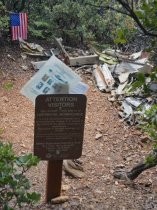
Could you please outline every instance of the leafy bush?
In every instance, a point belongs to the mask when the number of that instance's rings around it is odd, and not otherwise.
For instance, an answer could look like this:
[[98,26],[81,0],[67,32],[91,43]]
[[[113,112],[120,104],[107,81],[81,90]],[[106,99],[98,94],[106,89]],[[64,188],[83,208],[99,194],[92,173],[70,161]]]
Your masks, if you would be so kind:
[[5,210],[12,210],[16,207],[20,208],[25,204],[31,205],[37,202],[40,198],[40,194],[39,194],[35,192],[30,192],[30,186],[31,188],[29,181],[26,177],[25,174],[32,166],[36,166],[39,161],[39,159],[31,154],[29,154],[21,156],[16,156],[13,151],[12,146],[11,144],[5,144],[1,142],[0,143],[0,207]]
[[148,133],[150,137],[154,140],[154,147],[157,148],[157,131],[156,133],[157,127],[157,104],[154,104],[151,108],[146,111],[144,116],[143,118],[143,122],[144,122],[142,127],[144,131]]
[[[47,0],[43,1],[29,1],[23,0],[17,4],[17,1],[13,0],[13,1],[8,0],[4,1],[0,0],[0,4],[9,11],[18,11],[17,8],[24,8],[24,11],[28,11],[29,23],[29,35],[33,36],[33,37],[51,40],[54,35],[58,37],[62,37],[64,42],[68,43],[70,45],[78,45],[83,44],[87,42],[95,40],[102,43],[109,44],[114,44],[115,37],[118,39],[117,35],[117,31],[123,28],[126,32],[128,29],[127,36],[125,32],[125,42],[128,42],[130,39],[130,34],[132,34],[133,22],[129,18],[115,12],[109,9],[105,9],[106,5],[110,5],[110,1],[90,0],[81,0],[75,1],[71,0],[59,1],[61,0],[51,1]],[[3,25],[4,28],[8,28],[8,18],[6,22],[3,20],[3,16],[0,16],[0,22],[2,21],[4,22],[0,26]]]
[[0,37],[4,34],[3,33],[7,32],[9,29],[9,18],[8,18],[5,6],[0,2],[0,32],[1,36]]
[[133,1],[123,0],[117,0],[113,1],[107,0],[103,1],[99,0],[68,0],[62,1],[58,0],[52,1],[49,0],[41,1],[36,0],[32,1],[23,0],[19,1],[13,0],[0,0],[0,28],[8,29],[8,19],[9,13],[4,14],[4,10],[8,12],[13,11],[27,11],[29,18],[29,35],[33,36],[33,37],[51,40],[53,36],[62,37],[64,42],[73,45],[77,45],[95,40],[102,44],[102,43],[114,45],[115,44],[119,44],[125,45],[129,43],[133,43],[137,38],[140,32],[148,36],[157,37],[157,18],[156,14],[157,4],[154,0]]

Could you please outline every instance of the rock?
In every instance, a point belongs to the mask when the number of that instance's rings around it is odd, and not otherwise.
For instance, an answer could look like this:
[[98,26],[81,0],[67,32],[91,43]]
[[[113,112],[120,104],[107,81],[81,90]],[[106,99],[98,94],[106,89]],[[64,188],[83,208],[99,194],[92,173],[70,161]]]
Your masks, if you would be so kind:
[[125,167],[124,164],[120,164],[115,167],[117,168],[124,168]]
[[124,137],[127,138],[130,136],[127,134],[125,134]]
[[118,181],[115,181],[115,185],[117,186],[119,184]]
[[103,135],[101,133],[97,133],[95,137],[96,140],[100,139]]
[[138,130],[137,130],[133,132],[134,135],[141,136],[142,134],[142,132]]
[[71,188],[70,187],[69,185],[62,185],[62,191],[67,191]]
[[28,70],[28,66],[24,65],[21,65],[21,67],[24,71]]
[[96,189],[95,192],[95,193],[100,194],[104,193],[100,190]]
[[4,103],[5,102],[9,102],[9,99],[5,96],[3,96]]
[[24,61],[27,57],[27,55],[23,53],[21,53],[21,56]]
[[82,167],[74,164],[73,162],[73,165],[71,160],[64,160],[63,163],[63,168],[65,172],[76,178],[80,178],[84,177],[85,173],[84,175],[83,168]]
[[117,101],[116,100],[114,96],[109,96],[108,99],[108,101],[113,102]]
[[69,197],[67,196],[61,196],[51,199],[51,203],[54,204],[60,204],[68,201],[69,199]]
[[111,168],[110,173],[113,174],[114,172],[113,168],[112,170]]
[[149,140],[147,136],[142,136],[140,139],[142,143],[145,143]]
[[24,144],[20,144],[21,147],[26,148],[26,145]]
[[96,132],[97,130],[100,134],[102,132],[102,128],[98,128],[100,127],[96,128]]
[[128,161],[128,162],[133,160],[133,158],[129,156],[127,158],[126,156],[126,161]]
[[113,200],[117,200],[116,199],[114,196],[111,196],[109,197]]

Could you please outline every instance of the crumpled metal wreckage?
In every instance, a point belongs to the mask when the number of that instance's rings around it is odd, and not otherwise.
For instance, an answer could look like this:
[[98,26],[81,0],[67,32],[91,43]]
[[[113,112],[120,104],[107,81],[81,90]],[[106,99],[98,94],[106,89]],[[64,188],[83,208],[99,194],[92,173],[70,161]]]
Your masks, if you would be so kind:
[[[133,125],[141,123],[140,118],[144,113],[144,111],[150,108],[152,104],[156,103],[157,97],[157,83],[152,82],[149,76],[154,66],[150,63],[148,54],[142,52],[142,51],[134,53],[130,55],[124,55],[119,51],[117,52],[113,50],[105,50],[103,53],[106,55],[99,54],[101,63],[105,61],[105,64],[95,65],[93,67],[93,76],[95,80],[96,85],[100,91],[105,92],[109,92],[112,94],[108,98],[108,100],[114,103],[117,102],[121,104],[121,111],[119,111],[119,116],[129,124]],[[134,91],[129,91],[131,86],[136,79],[136,75],[139,73],[143,73],[147,79],[146,80],[149,87],[150,91],[152,91],[152,95],[151,100],[146,98],[144,94],[140,88]],[[112,59],[113,56],[113,61]]]

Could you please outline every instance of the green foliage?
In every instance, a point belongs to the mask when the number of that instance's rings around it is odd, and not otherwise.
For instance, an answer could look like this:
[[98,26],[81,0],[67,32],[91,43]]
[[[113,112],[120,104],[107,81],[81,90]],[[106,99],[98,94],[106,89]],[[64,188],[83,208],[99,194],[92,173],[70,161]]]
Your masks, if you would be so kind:
[[12,82],[9,82],[5,83],[3,87],[4,87],[4,89],[8,91],[12,89],[13,87],[13,83]]
[[13,209],[18,206],[20,208],[24,205],[22,204],[27,204],[31,205],[36,203],[40,198],[40,194],[39,194],[35,192],[30,193],[30,183],[28,179],[26,178],[25,173],[27,171],[33,166],[36,166],[39,161],[39,159],[31,154],[27,154],[22,156],[16,156],[13,151],[12,146],[11,144],[5,144],[1,142],[0,143],[0,196],[0,207],[1,205],[3,210],[7,209],[9,210]]
[[4,31],[8,31],[9,30],[8,26],[9,28],[9,19],[7,15],[6,8],[2,3],[1,1],[0,4],[0,32],[3,33]]
[[[128,12],[125,7],[124,9],[118,0],[114,1],[104,0],[106,1],[96,0],[97,1],[91,0],[79,0],[75,1],[71,0],[59,1],[61,0],[49,1],[51,0],[40,1],[36,0],[32,1],[23,0],[19,1],[13,0],[5,0],[7,1],[0,0],[0,29],[8,30],[8,12],[13,11],[19,11],[23,10],[28,12],[29,18],[29,34],[34,37],[39,38],[51,40],[54,35],[58,37],[62,37],[64,41],[74,45],[91,41],[97,41],[102,44],[120,44],[125,45],[131,42],[135,39],[139,28],[139,24],[134,24],[134,22],[129,16],[123,15]],[[157,33],[157,18],[156,14],[157,8],[157,0],[144,0],[142,1],[135,2],[133,1],[123,1],[127,4],[132,8],[135,15],[138,19],[140,23],[145,29],[149,33]],[[116,12],[118,11],[123,13]]]
[[134,82],[130,85],[129,86],[127,90],[129,94],[130,91],[130,93],[135,91],[137,90],[141,90],[139,91],[145,95],[148,95],[150,93],[149,86],[149,82],[148,84],[147,79],[145,75],[143,74],[145,73],[140,72],[136,74],[136,77]]
[[155,156],[152,154],[151,154],[147,156],[145,160],[145,163],[149,165],[150,166],[155,166],[157,163],[157,161],[156,156]]
[[[156,103],[152,105],[151,108],[147,109],[146,110],[141,117],[139,126],[144,132],[148,134],[148,135],[153,141],[153,150],[154,152],[157,148],[157,105]],[[147,83],[147,80],[145,75],[141,73],[139,75],[138,73],[137,79],[132,85],[130,89],[130,91],[134,91],[138,89],[140,89],[143,95],[145,94],[148,96],[152,97],[152,93],[149,89],[149,83]],[[157,158],[156,154],[151,154],[147,156],[145,160],[145,163],[152,167],[156,165],[157,163]],[[155,68],[154,71],[149,75],[150,83],[155,81],[156,83],[157,81],[157,72]]]
[[52,37],[52,33],[50,31],[50,27],[48,23],[43,20],[44,21],[35,21],[31,23],[33,24],[30,24],[29,31],[33,37],[39,38],[41,39],[45,39],[47,37],[47,40],[49,40],[49,38],[47,36],[48,36]]
[[146,111],[145,112],[144,116],[143,117],[143,123],[142,128],[145,132],[149,134],[149,135],[154,141],[154,145],[156,148],[157,144],[157,104],[153,104],[155,105],[152,105],[152,107]]
[[0,0],[0,3],[5,7],[7,11],[12,12],[19,12],[23,10],[24,8],[25,10],[25,6],[28,5],[29,2],[26,0],[16,1],[18,0]]
[[[124,26],[129,18],[125,18],[121,15],[114,12],[110,10],[105,10],[101,12],[101,8],[110,2],[106,1],[103,2],[99,0],[95,1],[94,0],[76,1],[71,0],[59,1],[48,1],[50,0],[42,1],[35,0],[33,1],[25,1],[25,5],[24,10],[28,12],[29,20],[29,34],[33,37],[42,39],[51,40],[54,35],[58,37],[62,37],[64,41],[70,44],[74,45],[85,44],[94,40],[102,43],[109,44],[114,43],[114,39],[117,38],[117,31],[122,27],[125,31]],[[15,4],[15,0],[11,1],[7,0],[2,4],[0,0],[2,6],[9,11],[16,11]],[[5,21],[4,28],[8,28],[8,15],[5,15]],[[2,21],[3,17],[0,17],[0,21]],[[130,18],[129,22],[132,24]],[[127,35],[126,39],[130,37]],[[18,6],[20,8],[20,2]],[[130,27],[129,30],[131,32]]]
[[140,7],[137,8],[136,13],[136,14],[141,21],[143,25],[147,28],[152,31],[157,31],[157,19],[156,12],[157,6],[157,2],[156,0],[152,0],[146,1],[148,0],[143,0],[142,2],[141,0]]
[[[20,8],[21,2],[25,2],[24,10],[28,12],[29,20],[29,35],[36,38],[51,40],[52,41],[53,36],[62,37],[64,41],[70,45],[77,45],[90,42],[95,40],[102,44],[114,44],[114,39],[117,39],[116,44],[120,39],[121,43],[128,42],[131,36],[132,30],[134,28],[132,20],[128,18],[124,18],[124,16],[111,10],[105,9],[102,8],[110,4],[110,1],[90,0],[81,1],[83,0],[74,1],[72,0],[59,1],[61,0],[51,1],[48,0],[44,1],[37,1],[39,0],[29,1],[23,0],[17,4],[15,0],[11,1],[10,0],[2,1],[0,0],[0,3],[3,8],[8,11],[17,11],[17,8]],[[8,13],[4,16],[0,16],[0,27],[2,24],[4,28],[8,30]],[[124,29],[125,33],[125,37],[121,38],[124,34],[121,34],[120,29]]]
[[[150,136],[154,141],[154,146],[156,149],[157,145],[157,104],[153,104],[150,109],[146,110],[144,114],[142,115],[141,120],[142,122],[140,126],[142,130]],[[144,95],[152,97],[152,93],[150,89],[149,90],[149,85],[153,82],[157,82],[157,70],[155,67],[154,69],[149,76],[150,77],[146,77],[143,73],[138,73],[137,76],[136,81],[132,83],[131,87],[130,87],[129,91],[132,92],[136,91],[138,89]],[[148,80],[150,82],[147,82],[147,78]]]
[[[117,0],[116,1],[118,6],[117,7],[115,6],[114,8],[119,10],[120,11],[124,14],[127,14],[127,16],[131,17],[135,22],[136,27],[134,27],[135,31],[134,30],[129,34],[131,35],[128,34],[130,38],[129,39],[132,37],[133,39],[132,40],[136,39],[137,32],[141,32],[140,33],[149,37],[151,37],[150,45],[149,48],[154,49],[156,50],[157,46],[156,42],[157,36],[157,17],[156,13],[157,9],[157,0],[151,0],[133,1],[129,1],[123,0],[125,1]],[[123,25],[120,33],[120,38],[117,38],[117,42],[121,43],[121,40],[124,44],[124,37],[126,37],[126,33],[123,33],[124,30],[128,30],[129,26],[130,25],[125,25],[125,27],[123,30]],[[136,32],[136,33],[133,32],[137,31]]]
[[113,41],[117,44],[124,44],[128,41],[127,40],[125,36],[125,31],[123,31],[120,29],[118,29],[117,32],[117,36],[115,40]]
[[118,14],[117,15],[116,13],[115,18],[117,18],[117,21],[121,22],[121,25],[117,24],[116,25],[116,26],[113,32],[111,33],[114,33],[114,40],[115,44],[122,44],[124,45],[131,42],[134,38],[136,33],[136,30],[135,25],[133,21],[130,17],[124,17],[124,15]]

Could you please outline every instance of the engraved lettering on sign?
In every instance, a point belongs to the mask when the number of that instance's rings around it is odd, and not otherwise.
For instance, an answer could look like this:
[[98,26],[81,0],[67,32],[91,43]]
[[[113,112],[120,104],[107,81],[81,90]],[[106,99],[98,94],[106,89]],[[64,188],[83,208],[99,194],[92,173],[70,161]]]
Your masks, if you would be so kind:
[[83,135],[85,115],[86,103],[86,97],[83,95],[69,95],[66,94],[62,95],[48,95],[38,96],[36,103],[35,124],[35,143],[34,150],[35,154],[41,156],[39,157],[46,160],[53,159],[66,159],[77,158],[81,155],[82,149]]

